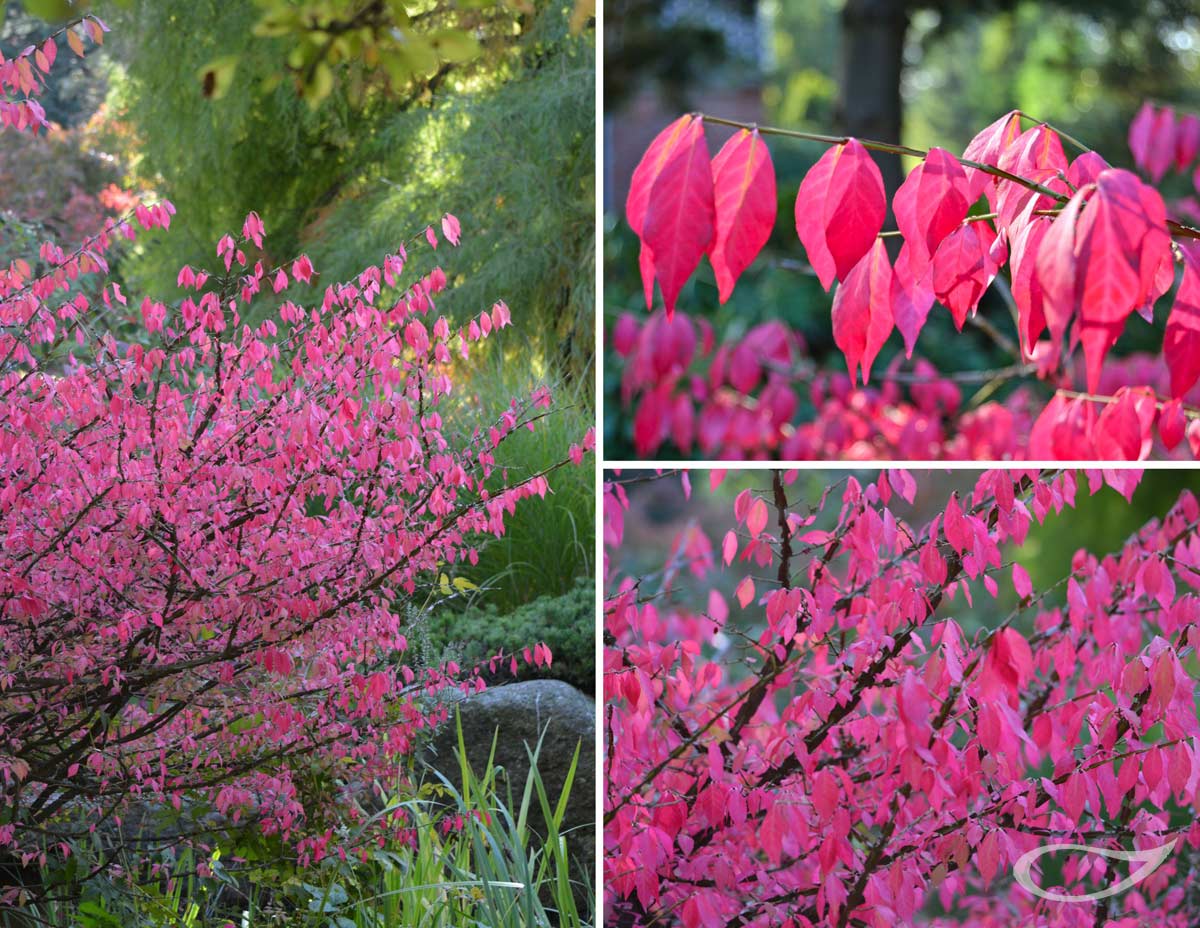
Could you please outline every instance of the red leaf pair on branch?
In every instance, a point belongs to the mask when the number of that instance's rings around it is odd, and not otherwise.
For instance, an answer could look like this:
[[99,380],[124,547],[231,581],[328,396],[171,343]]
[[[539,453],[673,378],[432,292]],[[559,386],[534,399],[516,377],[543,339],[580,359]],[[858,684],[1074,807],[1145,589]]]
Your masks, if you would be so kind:
[[760,252],[774,226],[776,207],[774,170],[767,148],[757,132],[742,130],[732,137],[710,162],[701,118],[685,115],[662,131],[653,141],[634,173],[626,205],[627,220],[641,240],[640,266],[648,309],[653,303],[654,281],[658,280],[668,315],[673,313],[680,289],[707,253],[716,276],[722,304],[728,299],[739,276]]

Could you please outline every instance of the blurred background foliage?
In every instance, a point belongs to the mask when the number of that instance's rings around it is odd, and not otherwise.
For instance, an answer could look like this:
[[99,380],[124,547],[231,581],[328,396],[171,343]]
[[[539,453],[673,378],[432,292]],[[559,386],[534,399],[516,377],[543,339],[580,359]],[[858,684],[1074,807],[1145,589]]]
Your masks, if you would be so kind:
[[[959,152],[982,127],[1015,107],[1065,130],[1119,166],[1132,167],[1126,139],[1130,119],[1146,98],[1173,104],[1179,112],[1200,109],[1200,4],[1195,0],[1056,0],[667,0],[615,0],[605,6],[605,323],[609,331],[622,311],[644,317],[635,241],[622,216],[630,173],[655,133],[680,113],[692,110],[811,132],[841,132],[924,148],[936,145]],[[800,331],[812,356],[823,366],[846,369],[833,343],[828,314],[831,301],[808,271],[793,225],[793,204],[800,181],[825,146],[776,138],[770,143],[779,186],[778,220],[772,239],[723,308],[706,261],[684,290],[680,310],[712,321],[718,340],[736,337],[761,321],[778,318]],[[935,308],[916,348],[941,371],[1000,368],[1012,360],[988,335],[970,325],[958,336],[947,312]],[[619,402],[620,359],[605,369],[605,436],[610,459],[632,457],[632,417]],[[1115,354],[1160,348],[1162,327],[1131,320]],[[1006,334],[1014,330],[1002,295],[990,291],[979,312]],[[877,155],[887,185],[894,190],[907,166],[893,156]],[[1171,177],[1162,185],[1167,198],[1192,192],[1186,178]],[[895,335],[880,355],[880,370],[901,350]],[[728,134],[710,126],[708,143],[713,154]],[[679,456],[668,446],[663,457]]]
[[[504,299],[517,324],[492,336],[458,375],[456,399],[442,411],[451,427],[466,435],[545,382],[560,408],[534,432],[516,435],[498,450],[498,460],[514,478],[561,461],[593,422],[595,33],[590,0],[198,0],[181,4],[150,0],[10,0],[5,4],[0,49],[9,56],[87,11],[111,26],[103,45],[80,59],[63,48],[43,103],[55,129],[36,138],[6,132],[0,142],[0,181],[5,189],[0,258],[30,255],[45,236],[73,246],[139,198],[169,198],[179,209],[169,232],[147,235],[118,256],[113,275],[129,293],[172,299],[180,265],[213,266],[217,238],[240,229],[246,212],[258,210],[268,230],[264,263],[271,267],[305,251],[320,273],[312,288],[288,294],[313,298],[328,284],[351,278],[452,211],[463,224],[462,246],[414,247],[413,272],[442,263],[452,279],[437,308],[454,320],[473,315]],[[483,551],[479,566],[463,571],[505,610],[542,597],[572,594],[577,578],[590,577],[594,505],[591,467],[586,463],[551,474],[552,493],[536,513],[519,511],[505,537]],[[263,293],[261,313],[279,300]]]

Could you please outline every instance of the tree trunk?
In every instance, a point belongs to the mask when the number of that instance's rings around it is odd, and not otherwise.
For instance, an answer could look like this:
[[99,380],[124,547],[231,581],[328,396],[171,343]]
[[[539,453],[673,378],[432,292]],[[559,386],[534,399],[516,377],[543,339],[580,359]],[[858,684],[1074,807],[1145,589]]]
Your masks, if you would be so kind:
[[[842,15],[840,94],[837,113],[840,131],[852,136],[897,143],[901,141],[902,109],[900,88],[905,40],[908,27],[908,0],[846,0]],[[903,180],[900,160],[897,156],[875,153],[889,198]]]

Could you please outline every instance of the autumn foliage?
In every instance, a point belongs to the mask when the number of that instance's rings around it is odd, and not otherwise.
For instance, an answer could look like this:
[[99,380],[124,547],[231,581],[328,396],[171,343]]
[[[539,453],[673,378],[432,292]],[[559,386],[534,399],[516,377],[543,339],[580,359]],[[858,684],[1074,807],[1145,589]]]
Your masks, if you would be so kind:
[[[553,403],[545,387],[515,399],[496,421],[448,424],[445,418],[457,375],[473,348],[512,320],[504,302],[451,319],[437,305],[452,302],[445,271],[433,264],[433,248],[460,240],[459,222],[450,214],[347,282],[323,281],[306,255],[268,265],[263,225],[256,213],[217,243],[214,269],[181,268],[177,293],[163,299],[125,293],[109,276],[109,258],[144,229],[169,229],[174,208],[166,201],[137,207],[71,252],[46,242],[35,263],[17,259],[0,272],[0,700],[0,859],[31,866],[63,859],[78,840],[120,846],[121,821],[135,805],[183,819],[158,826],[181,840],[244,823],[285,843],[304,864],[345,848],[334,827],[358,815],[374,781],[391,782],[418,734],[447,714],[439,692],[480,687],[479,668],[424,667],[407,654],[408,624],[455,566],[475,559],[482,539],[500,534],[518,503],[547,494],[549,471],[581,462],[591,434],[554,468],[509,476],[495,466],[496,449],[519,428],[534,428]],[[0,68],[0,81],[20,99],[5,104],[4,120],[16,130],[41,126],[33,94],[54,60],[52,42]],[[551,661],[545,646],[531,642],[523,655],[503,655],[504,666]],[[378,825],[404,830],[402,813]]]
[[[1024,567],[1008,559],[1036,521],[1070,519],[1077,497],[1109,485],[1128,498],[1139,480],[1138,471],[984,471],[970,492],[945,494],[930,475],[893,470],[866,484],[844,474],[818,498],[798,498],[795,472],[768,474],[735,498],[726,531],[706,532],[689,511],[659,570],[629,573],[623,543],[630,506],[627,484],[650,480],[650,474],[611,474],[605,488],[605,872],[609,925],[683,928],[948,925],[1192,926],[1200,912],[1193,865],[1200,840],[1200,732],[1193,679],[1200,612],[1200,505],[1190,491],[1108,556],[1079,549],[1062,581],[1036,589]],[[1037,897],[1013,883],[1013,866],[1025,852],[1054,842],[1100,848],[1155,848],[1181,839],[1166,863],[1131,891],[1098,902],[1062,903]],[[1044,857],[1033,871],[1035,886],[1078,894],[1118,882],[1123,870],[1095,854]],[[988,623],[968,623],[962,614],[996,597],[1015,605]],[[684,475],[707,504],[722,473]],[[908,521],[915,499],[931,517]]]
[[[1013,420],[1010,441],[980,445],[970,438],[970,423],[931,423],[921,431],[940,457],[1063,459],[1139,459],[1159,445],[1160,453],[1200,451],[1195,390],[1200,377],[1200,232],[1184,223],[1199,211],[1193,198],[1168,206],[1154,186],[1087,149],[1068,159],[1060,133],[1044,123],[1023,128],[1024,115],[1014,110],[981,131],[959,156],[937,147],[925,152],[879,142],[807,136],[830,145],[802,181],[794,205],[794,231],[822,288],[833,291],[830,327],[853,381],[939,386],[972,380],[972,372],[900,371],[904,358],[911,361],[935,302],[946,308],[959,332],[976,315],[981,299],[1001,274],[1013,314],[1013,334],[990,332],[1013,355],[1011,367],[994,373],[996,383],[1019,379],[1035,389],[1019,391],[1003,413],[982,405],[978,415]],[[711,160],[701,115],[685,115],[659,133],[633,174],[626,207],[627,222],[640,239],[640,267],[647,307],[653,309],[656,283],[669,325],[683,285],[707,256],[723,303],[766,244],[776,225],[777,188],[766,136],[781,129],[740,127]],[[652,454],[670,437],[685,454],[697,445],[710,457],[916,457],[887,436],[887,422],[908,419],[919,398],[863,390],[861,405],[883,404],[869,442],[814,442],[795,437],[808,424],[795,422],[801,384],[813,381],[796,336],[777,337],[767,371],[760,353],[739,354],[739,343],[721,347],[735,369],[726,377],[716,354],[707,377],[684,364],[670,380],[625,382],[626,402],[640,395],[633,436],[639,453]],[[1146,107],[1131,126],[1130,142],[1137,164],[1157,183],[1169,166],[1190,171],[1196,156],[1196,119]],[[1157,314],[1166,321],[1157,376],[1141,380],[1109,356],[1134,313],[1152,322]],[[870,150],[921,158],[889,202],[881,174]],[[616,336],[618,353],[661,352],[650,331],[630,316]],[[874,362],[895,330],[905,349],[888,371],[879,371]],[[813,402],[816,420],[828,418],[826,386]],[[888,249],[888,234],[900,235],[899,249]],[[897,231],[884,232],[890,208]],[[1155,307],[1173,289],[1168,308]]]

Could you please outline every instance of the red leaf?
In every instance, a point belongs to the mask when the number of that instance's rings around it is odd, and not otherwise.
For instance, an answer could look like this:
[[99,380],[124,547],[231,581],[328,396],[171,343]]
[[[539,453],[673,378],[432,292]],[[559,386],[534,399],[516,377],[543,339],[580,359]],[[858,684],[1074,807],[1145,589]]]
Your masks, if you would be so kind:
[[844,282],[851,271],[871,248],[882,228],[886,213],[886,202],[881,172],[865,148],[854,138],[830,148],[806,175],[800,187],[795,204],[796,231],[823,286],[828,291],[834,277]]
[[1200,147],[1200,117],[1194,114],[1188,113],[1181,117],[1176,127],[1175,142],[1175,167],[1182,174],[1193,162]]
[[1007,255],[1002,241],[998,241],[996,233],[987,222],[973,221],[964,224],[942,242],[933,259],[933,289],[939,301],[949,308],[960,332],[968,315],[974,312],[982,295],[991,283]]
[[[1058,176],[1068,171],[1068,163],[1058,135],[1044,125],[1038,125],[1024,132],[1003,151],[998,160],[998,167],[1012,174],[1064,193],[1069,192]],[[1009,226],[1031,201],[1037,204],[1035,209],[1050,208],[1055,205],[1055,200],[1012,181],[999,180],[995,200],[995,210],[998,214],[997,227],[1004,228]]]
[[1021,599],[1026,599],[1032,595],[1032,584],[1029,576],[1027,572],[1020,564],[1014,563],[1012,569],[1012,577],[1015,591]]
[[692,124],[693,116],[685,115],[676,120],[659,133],[643,155],[633,173],[626,202],[626,218],[633,231],[641,238],[643,234],[643,224],[651,189],[667,158],[678,144],[686,129]]
[[751,506],[747,516],[746,525],[751,537],[756,537],[762,533],[766,526],[768,519],[768,510],[765,502],[760,499],[756,499]]
[[1170,254],[1170,239],[1165,227],[1165,208],[1158,193],[1125,170],[1109,169],[1101,172],[1095,186],[1081,187],[1052,224],[1038,251],[1036,273],[1043,292],[1043,307],[1052,336],[1058,342],[1071,320],[1077,320],[1077,337],[1082,341],[1087,364],[1088,391],[1096,391],[1103,358],[1118,336],[1129,313],[1153,298],[1162,261]]
[[[994,122],[975,136],[963,152],[963,159],[995,167],[1001,154],[1021,133],[1019,114],[1014,110]],[[969,187],[968,198],[972,203],[983,193],[987,184],[996,182],[993,176],[974,168],[965,167]]]
[[1085,201],[1094,193],[1094,187],[1089,185],[1078,190],[1050,225],[1040,242],[1035,257],[1034,275],[1042,296],[1042,306],[1047,326],[1056,349],[1061,343],[1068,327],[1078,311],[1079,301],[1076,270],[1076,226]]
[[1182,796],[1191,777],[1192,763],[1189,745],[1181,743],[1174,746],[1170,753],[1167,772],[1168,779],[1172,792],[1179,796]]
[[826,769],[818,772],[814,777],[812,795],[812,803],[821,821],[827,821],[832,817],[837,808],[839,797],[839,790],[837,781],[833,773]]
[[1029,205],[1030,220],[1021,224],[1013,237],[1010,252],[1011,292],[1018,311],[1018,330],[1022,349],[1027,355],[1031,355],[1038,338],[1046,326],[1042,287],[1036,275],[1037,256],[1043,240],[1050,227],[1049,218],[1032,216],[1033,203]]
[[1147,169],[1152,132],[1155,121],[1155,112],[1153,106],[1147,100],[1141,107],[1130,125],[1128,143],[1136,165],[1143,170]]
[[938,550],[935,542],[931,540],[923,547],[919,558],[919,562],[925,582],[931,585],[938,586],[944,583],[948,572],[946,562]]
[[1161,781],[1163,773],[1163,761],[1160,747],[1152,747],[1145,752],[1142,761],[1142,776],[1148,788],[1153,791]]
[[949,499],[944,513],[943,528],[946,539],[957,552],[961,553],[967,550],[972,544],[973,534],[958,502],[957,493],[953,493]]
[[999,869],[1001,863],[999,842],[996,830],[991,830],[986,833],[978,847],[978,855],[979,869],[986,887],[992,881]]
[[1031,431],[1028,453],[1032,460],[1062,460],[1083,461],[1094,460],[1096,456],[1091,436],[1095,417],[1092,403],[1080,398],[1071,399],[1056,393],[1039,416]]
[[1104,158],[1094,151],[1089,151],[1081,154],[1071,163],[1067,173],[1067,179],[1070,185],[1076,189],[1090,183],[1094,183],[1101,172],[1111,167]]
[[722,554],[725,565],[730,565],[736,555],[738,543],[736,534],[732,530],[727,532],[723,539],[722,548]]
[[715,194],[716,236],[710,254],[722,304],[727,301],[740,275],[753,261],[769,238],[774,226],[777,208],[775,175],[768,149],[757,133],[742,130],[731,138],[712,161],[712,169]]
[[1159,435],[1166,450],[1171,452],[1183,440],[1187,423],[1182,408],[1182,400],[1176,399],[1165,404],[1159,413],[1158,422]]
[[678,146],[693,121],[693,116],[685,115],[673,122],[659,133],[643,155],[633,173],[626,202],[626,217],[631,229],[642,239],[639,255],[639,265],[647,307],[652,309],[654,285],[654,261],[653,256],[644,239],[643,232],[645,216],[652,188],[667,159]]
[[755,585],[753,579],[747,575],[738,585],[735,590],[735,596],[742,608],[745,609],[754,598],[755,590]]
[[1152,445],[1152,429],[1157,414],[1156,401],[1153,392],[1147,388],[1126,388],[1118,390],[1113,402],[1107,404],[1100,414],[1094,430],[1094,438],[1097,455],[1103,460],[1141,460],[1148,456]]
[[1139,277],[1138,305],[1150,301],[1170,287],[1170,280],[1164,288],[1159,275],[1164,263],[1171,260],[1171,239],[1166,227],[1166,210],[1161,195],[1130,172],[1118,169],[1102,171],[1097,180],[1097,197],[1100,204],[1112,214],[1111,224],[1127,260]]
[[[1166,712],[1175,693],[1176,689],[1175,665],[1170,650],[1165,650],[1154,660],[1150,672],[1151,696],[1161,712]],[[1158,566],[1163,567],[1160,561]]]
[[1175,149],[1175,115],[1172,108],[1165,107],[1156,113],[1151,129],[1150,143],[1147,152],[1145,169],[1152,180],[1157,184],[1165,174],[1174,159]]
[[672,315],[679,292],[713,241],[715,216],[713,180],[702,120],[694,119],[684,128],[679,140],[664,160],[650,190],[642,226],[642,239],[653,256],[654,272],[660,286],[668,316]]
[[846,357],[852,379],[861,364],[864,384],[868,381],[871,365],[894,326],[891,307],[893,273],[882,238],[876,238],[874,246],[853,269],[835,293],[832,306],[832,324],[834,341]]
[[925,160],[911,170],[893,198],[893,209],[898,227],[908,249],[908,260],[914,276],[920,277],[943,239],[953,232],[967,215],[970,206],[966,174],[956,158],[944,149],[931,148]]
[[1016,696],[1020,690],[1033,676],[1033,656],[1027,640],[1016,630],[1004,627],[993,638],[986,657],[980,679],[981,689],[984,694],[1001,693]]
[[917,338],[926,321],[935,298],[932,286],[932,276],[928,264],[919,279],[913,275],[910,262],[911,250],[906,242],[901,248],[894,267],[892,298],[892,311],[895,325],[904,339],[907,357],[911,359]]
[[1200,257],[1195,246],[1183,248],[1184,260],[1184,269],[1181,283],[1167,321],[1164,337],[1163,349],[1164,359],[1170,373],[1172,397],[1181,398],[1190,391],[1200,377],[1200,266]]
[[1061,794],[1063,809],[1076,821],[1080,821],[1086,802],[1087,796],[1085,778],[1082,772],[1077,771],[1070,774],[1063,787]]
[[905,727],[910,747],[914,749],[925,749],[932,730],[929,720],[930,710],[930,695],[927,688],[916,673],[910,670],[904,675],[897,700],[898,715]]
[[653,255],[643,239],[640,244],[639,257],[639,269],[643,284],[643,291],[647,308],[652,310],[653,304],[654,282],[655,276]]

